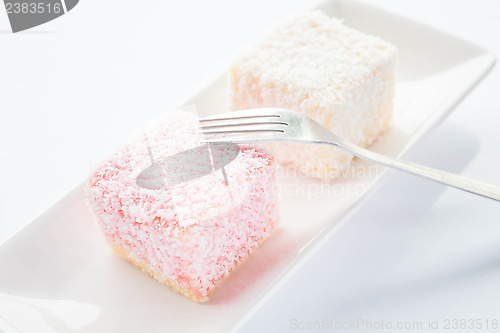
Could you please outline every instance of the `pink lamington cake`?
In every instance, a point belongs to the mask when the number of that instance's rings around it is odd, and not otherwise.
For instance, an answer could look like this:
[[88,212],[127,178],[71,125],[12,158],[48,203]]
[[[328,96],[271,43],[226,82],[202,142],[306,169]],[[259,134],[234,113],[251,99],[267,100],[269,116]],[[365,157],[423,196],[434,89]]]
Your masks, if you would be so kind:
[[197,302],[202,302],[233,269],[266,239],[276,226],[278,221],[275,185],[275,163],[273,158],[261,149],[251,146],[242,146],[237,156],[224,168],[227,178],[226,182],[220,169],[206,175],[184,182],[155,189],[139,186],[137,180],[142,171],[152,166],[152,160],[166,176],[179,170],[170,170],[174,164],[161,162],[179,153],[200,146],[200,135],[196,116],[190,112],[176,111],[168,114],[109,158],[96,167],[92,173],[86,191],[88,204],[110,246],[115,252],[158,280]]

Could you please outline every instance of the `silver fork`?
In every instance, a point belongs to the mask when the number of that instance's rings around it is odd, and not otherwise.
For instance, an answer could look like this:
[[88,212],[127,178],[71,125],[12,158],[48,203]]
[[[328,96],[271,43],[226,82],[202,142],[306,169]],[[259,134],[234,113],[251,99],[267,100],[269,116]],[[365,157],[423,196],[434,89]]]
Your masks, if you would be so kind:
[[205,141],[211,143],[230,143],[277,142],[283,141],[288,142],[326,144],[333,145],[361,158],[432,180],[447,185],[472,193],[492,199],[500,201],[500,187],[466,178],[461,176],[374,152],[345,141],[332,133],[316,122],[302,114],[291,110],[278,108],[261,108],[238,111],[207,117],[200,119],[202,131],[205,135]]

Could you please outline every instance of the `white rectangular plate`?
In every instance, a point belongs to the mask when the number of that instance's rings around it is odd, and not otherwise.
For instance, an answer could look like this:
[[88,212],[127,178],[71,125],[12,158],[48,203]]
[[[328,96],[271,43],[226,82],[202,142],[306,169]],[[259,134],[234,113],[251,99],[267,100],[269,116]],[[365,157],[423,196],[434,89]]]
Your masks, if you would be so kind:
[[[13,332],[65,332],[69,331],[90,332],[223,332],[237,329],[347,220],[382,180],[385,169],[356,160],[348,176],[332,184],[323,184],[291,175],[281,175],[279,181],[281,190],[280,205],[282,221],[280,226],[268,240],[219,287],[206,304],[196,304],[157,282],[136,268],[112,254],[104,242],[85,204],[83,184],[77,187],[63,199],[0,248],[0,331]],[[378,35],[396,45],[400,49],[395,114],[391,127],[371,148],[386,154],[402,156],[432,128],[438,124],[495,63],[493,55],[469,43],[433,29],[358,2],[340,0],[326,2],[321,6],[329,15],[344,18],[347,25],[374,35]],[[195,104],[199,111],[208,110],[226,111],[226,73],[184,104]]]

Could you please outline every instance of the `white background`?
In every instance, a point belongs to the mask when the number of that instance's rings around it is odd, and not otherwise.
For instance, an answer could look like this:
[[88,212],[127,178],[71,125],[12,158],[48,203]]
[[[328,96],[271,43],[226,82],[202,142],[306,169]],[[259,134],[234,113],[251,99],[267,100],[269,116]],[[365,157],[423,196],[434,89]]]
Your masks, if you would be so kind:
[[[10,33],[7,16],[0,14],[0,242],[10,237],[87,177],[91,165],[121,145],[136,125],[172,107],[229,65],[233,56],[268,27],[294,11],[314,7],[315,1],[231,1],[227,0],[174,2],[162,5],[165,20],[151,22],[143,19],[160,1],[107,1],[99,12],[94,0],[83,0],[72,12],[54,21],[21,34]],[[273,332],[300,331],[295,324],[326,320],[345,321],[361,319],[380,322],[417,321],[427,326],[428,320],[440,319],[441,329],[445,319],[500,319],[500,204],[399,173],[393,173],[386,183],[367,202],[364,206],[243,328],[244,332],[268,331]],[[500,67],[495,67],[491,72],[437,129],[422,141],[408,159],[500,185]],[[377,5],[465,38],[500,55],[500,2],[496,0],[459,1],[447,0],[426,0],[412,1],[378,0]],[[133,34],[136,25],[165,30],[164,39],[158,40]],[[141,74],[141,63],[159,63],[156,72],[143,74],[144,81],[127,82],[127,73]],[[38,53],[68,54],[68,48],[74,60],[58,59],[45,64],[36,61]],[[90,69],[85,63],[91,61],[100,64]]]

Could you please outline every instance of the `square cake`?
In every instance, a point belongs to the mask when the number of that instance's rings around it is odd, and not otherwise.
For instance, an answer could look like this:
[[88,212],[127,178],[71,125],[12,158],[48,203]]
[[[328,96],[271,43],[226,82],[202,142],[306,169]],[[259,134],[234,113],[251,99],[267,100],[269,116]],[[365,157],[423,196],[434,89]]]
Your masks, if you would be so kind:
[[[222,169],[191,177],[189,168],[198,167],[204,154],[197,117],[190,112],[178,111],[169,113],[143,134],[139,135],[115,154],[96,167],[86,188],[87,202],[108,243],[116,253],[175,290],[197,302],[202,302],[232,270],[266,239],[278,223],[275,184],[275,163],[273,158],[261,149],[250,146],[237,146],[236,154]],[[189,160],[179,158],[186,151],[194,152]],[[171,175],[185,175],[182,180]],[[224,150],[220,150],[218,156],[226,154]]]
[[[311,11],[290,17],[276,27],[237,58],[230,70],[230,109],[235,110],[264,107],[286,108],[305,114],[345,140],[361,146],[367,146],[378,137],[389,124],[392,116],[397,48],[380,38],[368,35],[346,26],[339,19],[327,17],[322,11]],[[334,179],[351,164],[352,155],[332,146],[278,143],[267,144],[268,149],[280,163],[291,164],[303,174],[324,180]]]

